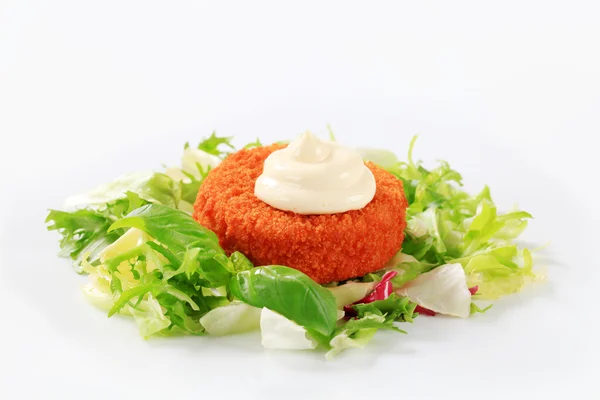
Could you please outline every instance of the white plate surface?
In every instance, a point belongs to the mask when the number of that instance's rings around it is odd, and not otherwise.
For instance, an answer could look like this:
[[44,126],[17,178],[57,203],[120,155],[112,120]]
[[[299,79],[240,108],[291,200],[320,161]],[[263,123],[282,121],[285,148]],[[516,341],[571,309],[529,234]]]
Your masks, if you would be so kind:
[[[338,399],[361,398],[444,399],[599,398],[599,233],[598,146],[600,96],[597,7],[571,2],[563,7],[531,2],[421,4],[392,2],[376,5],[372,2],[290,5],[286,2],[233,4],[124,2],[12,1],[0,11],[0,310],[0,398],[141,398],[273,398]],[[58,235],[44,231],[46,208],[59,207],[65,197],[124,173],[177,163],[184,141],[195,142],[215,129],[243,144],[258,136],[266,142],[292,137],[307,128],[322,134],[330,122],[339,140],[349,144],[385,147],[404,155],[411,135],[421,133],[415,155],[430,164],[444,158],[463,174],[467,188],[474,191],[487,182],[500,208],[509,209],[515,202],[536,217],[522,239],[533,247],[552,241],[535,261],[548,270],[549,281],[497,302],[489,313],[466,320],[419,317],[404,336],[380,333],[366,350],[348,351],[327,363],[322,353],[264,351],[256,334],[224,338],[141,339],[133,322],[119,317],[110,319],[87,303],[78,289],[84,280],[72,271],[67,261],[56,257]]]

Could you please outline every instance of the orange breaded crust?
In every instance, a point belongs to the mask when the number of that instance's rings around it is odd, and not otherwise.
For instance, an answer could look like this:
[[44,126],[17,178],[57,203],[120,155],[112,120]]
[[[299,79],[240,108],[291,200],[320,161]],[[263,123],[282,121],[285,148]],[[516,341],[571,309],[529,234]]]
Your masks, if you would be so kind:
[[264,160],[274,151],[285,147],[285,145],[272,145],[240,151],[227,157],[223,162],[209,173],[199,191],[194,207],[194,217],[199,223],[215,232],[219,238],[221,245],[228,254],[238,250],[246,255],[255,265],[284,265],[300,270],[320,284],[358,277],[381,269],[400,249],[404,238],[405,218],[407,203],[401,181],[383,169],[371,163],[366,164],[374,175],[377,187],[373,200],[363,209],[328,215],[302,215],[276,209],[263,202],[254,195],[255,180],[262,174]]

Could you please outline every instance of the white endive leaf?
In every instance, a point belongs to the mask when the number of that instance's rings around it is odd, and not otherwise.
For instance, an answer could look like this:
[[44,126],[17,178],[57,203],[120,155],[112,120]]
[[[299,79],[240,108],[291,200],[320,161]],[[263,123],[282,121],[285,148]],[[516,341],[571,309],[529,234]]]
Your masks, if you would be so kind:
[[287,349],[291,350],[300,349],[314,349],[318,345],[308,337],[305,329],[294,322],[271,310],[263,307],[261,315],[260,322],[262,340],[262,344],[265,348],[272,349]]
[[420,275],[415,279],[407,283],[395,292],[398,294],[407,297],[412,301],[421,306],[441,314],[449,315],[466,318],[470,315],[471,294],[467,286],[466,277],[464,270],[460,264],[446,264],[426,273]]
[[220,336],[245,332],[258,329],[260,325],[260,321],[261,309],[239,302],[233,302],[231,304],[213,309],[206,314],[200,319],[200,323],[210,335]]

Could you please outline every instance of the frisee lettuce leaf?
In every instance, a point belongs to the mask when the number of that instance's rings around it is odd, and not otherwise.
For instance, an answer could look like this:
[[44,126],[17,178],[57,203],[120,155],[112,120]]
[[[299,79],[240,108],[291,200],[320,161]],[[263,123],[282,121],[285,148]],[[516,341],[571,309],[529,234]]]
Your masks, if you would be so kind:
[[59,255],[65,257],[70,257],[73,261],[73,268],[79,273],[83,272],[82,261],[86,258],[88,262],[96,263],[101,252],[108,246],[124,234],[125,230],[119,229],[108,232],[110,225],[129,211],[131,207],[137,207],[147,202],[134,193],[128,191],[124,198],[105,204],[103,208],[93,209],[82,209],[70,212],[57,210],[50,210],[45,222],[49,224],[47,230],[57,230],[61,236],[60,245],[61,251]]
[[411,302],[410,298],[398,296],[396,293],[393,293],[385,299],[375,301],[368,303],[361,303],[353,305],[352,308],[357,312],[357,316],[359,319],[368,314],[372,314],[384,317],[384,321],[387,323],[398,322],[412,322],[414,317],[416,303]]
[[384,160],[383,167],[402,180],[409,205],[407,212],[407,226],[401,253],[415,257],[415,261],[402,261],[391,267],[402,272],[393,282],[396,286],[400,286],[423,273],[445,264],[459,263],[464,267],[470,285],[479,285],[478,298],[494,299],[519,291],[529,281],[535,278],[527,250],[521,250],[514,240],[523,232],[532,216],[527,212],[518,210],[503,214],[499,213],[487,185],[477,195],[470,195],[462,189],[462,176],[450,167],[449,162],[443,161],[434,169],[427,169],[419,162],[413,161],[413,151],[417,136],[411,140],[407,162],[398,161],[392,162],[388,150],[363,152],[372,161]]
[[[197,147],[198,149],[210,154],[223,158],[232,152],[228,150],[232,150],[235,151],[235,147],[231,143],[232,137],[220,137],[216,135],[216,132],[212,132],[211,136],[202,141]],[[223,147],[227,148],[227,150],[222,150]],[[186,149],[190,145],[186,144]]]
[[231,148],[230,138],[219,137],[214,134],[200,142],[196,149],[186,144],[181,161],[181,167],[166,168],[165,173],[151,172],[131,173],[122,176],[109,183],[103,184],[87,192],[69,197],[65,202],[64,210],[50,210],[45,222],[48,224],[48,230],[57,230],[61,235],[59,255],[72,258],[74,269],[78,272],[83,272],[82,262],[85,254],[89,263],[96,264],[101,251],[116,240],[124,233],[126,229],[118,229],[108,233],[108,227],[127,213],[146,204],[157,204],[180,209],[190,214],[198,191],[202,182],[210,170],[218,165],[224,155],[219,149],[223,145]]
[[182,191],[181,198],[191,206],[195,201],[199,189],[203,181],[211,170],[218,165],[221,161],[219,157],[205,152],[201,150],[187,147],[184,151],[181,161],[181,168],[168,168],[166,173],[170,176],[179,181],[182,187]]
[[229,153],[220,151],[219,147],[224,144],[231,148],[230,142],[231,138],[215,136],[214,131],[211,137],[207,138],[200,142],[196,148],[192,147],[187,142],[184,146],[184,151],[181,160],[181,166],[167,168],[165,173],[181,184],[182,190],[181,196],[182,200],[182,204],[179,208],[185,211],[191,212],[194,203],[199,189],[203,181],[211,170],[221,163],[222,158]]
[[100,252],[120,237],[126,229],[119,229],[109,232],[110,225],[130,211],[143,205],[153,203],[164,204],[168,207],[174,208],[178,207],[181,197],[181,185],[163,173],[141,173],[124,175],[111,183],[102,185],[88,192],[69,198],[66,202],[66,206],[71,211],[50,210],[46,220],[49,225],[47,230],[57,230],[62,236],[60,243],[61,251],[60,255],[71,257],[73,261],[73,267],[78,272],[82,272],[82,261],[85,254],[90,263],[96,263]]
[[65,202],[65,208],[69,210],[85,208],[90,209],[97,209],[105,207],[108,204],[127,198],[127,193],[134,193],[141,199],[149,203],[153,203],[162,204],[173,208],[177,208],[181,199],[181,188],[179,183],[167,175],[162,173],[148,172],[132,173],[121,176],[109,183],[103,184],[87,192],[74,196],[69,197]]
[[402,333],[407,333],[396,326],[388,319],[383,315],[367,312],[360,318],[350,320],[337,329],[329,343],[329,350],[326,354],[326,358],[330,359],[344,350],[350,348],[364,348],[372,339],[378,330],[390,330]]
[[[119,313],[132,315],[138,324],[141,335],[182,333],[202,334],[206,331],[199,320],[212,310],[230,304],[227,296],[208,289],[218,288],[228,283],[235,262],[224,255],[214,235],[203,228],[184,212],[159,205],[147,205],[123,218],[120,226],[135,225],[100,254],[100,264],[94,266],[85,262],[85,272],[90,275],[90,282],[83,289],[93,303],[109,309],[109,316]],[[160,223],[169,214],[170,225],[165,226]],[[172,229],[179,232],[173,235]],[[155,240],[161,237],[162,243]]]
[[248,149],[258,147],[262,147],[263,145],[259,138],[258,138],[253,142],[251,142],[247,144],[242,148],[244,149]]
[[[346,318],[339,320],[336,329],[330,335],[324,335],[309,329],[309,336],[322,347],[328,350],[326,357],[329,359],[348,348],[363,348],[374,336],[379,329],[390,330],[402,333],[407,333],[397,327],[396,322],[412,322],[415,315],[416,304],[405,298],[392,293],[388,298],[367,303],[355,304],[351,306],[356,315],[350,318],[346,313]],[[347,283],[340,286],[338,293],[344,293],[343,287],[347,285],[357,285],[356,283]],[[353,286],[349,291],[354,292],[357,286]]]

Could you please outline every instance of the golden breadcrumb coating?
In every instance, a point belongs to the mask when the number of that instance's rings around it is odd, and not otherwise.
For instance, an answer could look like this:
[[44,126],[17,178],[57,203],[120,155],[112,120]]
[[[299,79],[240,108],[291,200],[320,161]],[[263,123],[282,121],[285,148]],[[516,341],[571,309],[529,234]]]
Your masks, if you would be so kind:
[[400,249],[404,238],[405,218],[407,203],[401,181],[385,170],[371,163],[366,164],[375,177],[377,188],[373,200],[363,209],[328,215],[302,215],[273,208],[256,197],[254,193],[255,180],[262,174],[264,161],[272,152],[286,146],[279,144],[243,150],[229,156],[206,177],[199,191],[194,207],[194,217],[198,222],[216,233],[224,250],[229,254],[237,250],[246,255],[256,266],[269,265],[284,265],[300,270],[320,284],[358,277],[381,269]]

